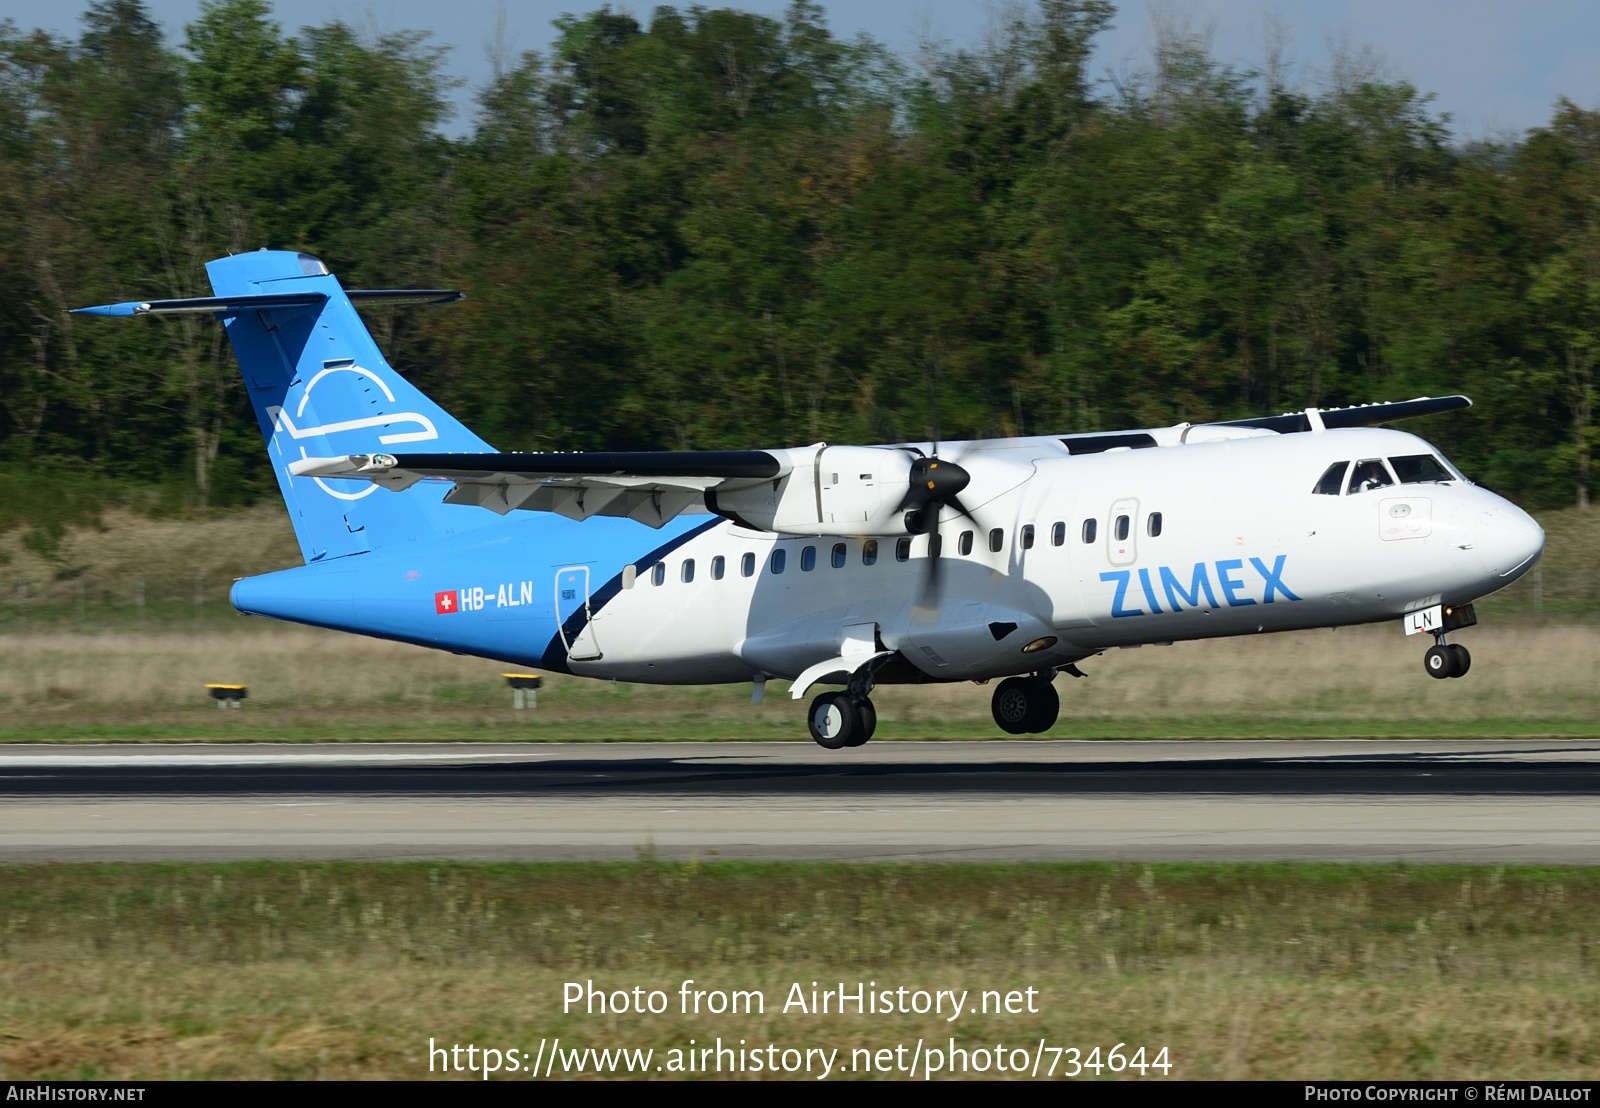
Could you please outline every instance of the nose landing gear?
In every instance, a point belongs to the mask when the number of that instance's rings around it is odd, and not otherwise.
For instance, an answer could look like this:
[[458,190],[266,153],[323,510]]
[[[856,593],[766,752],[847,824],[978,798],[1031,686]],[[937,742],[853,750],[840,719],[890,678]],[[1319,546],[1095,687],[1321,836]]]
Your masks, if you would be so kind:
[[1055,724],[1059,713],[1059,697],[1051,682],[1055,670],[1048,670],[1028,677],[1011,677],[1001,682],[994,691],[992,702],[992,714],[997,725],[1009,734],[1034,734],[1046,732]]
[[1436,644],[1427,651],[1424,658],[1424,666],[1429,675],[1437,679],[1456,678],[1464,676],[1471,667],[1471,655],[1464,646],[1457,644],[1447,644],[1444,640],[1444,635],[1440,632],[1436,636]]

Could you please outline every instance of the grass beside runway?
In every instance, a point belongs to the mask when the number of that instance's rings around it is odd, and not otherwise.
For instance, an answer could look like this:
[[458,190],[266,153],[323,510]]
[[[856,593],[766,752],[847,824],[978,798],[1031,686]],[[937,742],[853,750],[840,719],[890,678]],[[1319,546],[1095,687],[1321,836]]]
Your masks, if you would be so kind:
[[[1599,1065],[1600,869],[1301,865],[1091,865],[898,866],[725,863],[684,864],[271,864],[0,867],[0,1077],[425,1077],[427,1039],[532,1050],[559,1035],[567,1046],[682,1048],[689,1039],[852,1049],[948,1039],[977,1044],[1168,1047],[1175,1078],[1591,1078]],[[781,1013],[794,982],[939,989],[1039,990],[1037,1014],[963,1016],[954,1026],[931,1016]],[[561,1014],[563,983],[591,980],[602,989],[660,989],[673,999],[670,1016]],[[678,1016],[678,989],[687,977],[701,989],[762,989],[765,1015]]]
[[[750,685],[674,688],[548,676],[535,712],[514,712],[503,664],[331,632],[291,629],[253,621],[243,629],[188,633],[100,634],[38,633],[0,635],[0,742],[505,740],[616,741],[805,739],[804,701],[791,701],[784,682],[771,682],[763,705],[750,705]],[[1455,636],[1473,650],[1473,670],[1462,680],[1432,681],[1420,666],[1424,643],[1390,625],[1114,650],[1082,662],[1087,679],[1057,678],[1063,713],[1051,736],[1091,738],[1371,737],[1596,737],[1600,731],[1600,627],[1520,624],[1480,627]],[[884,687],[875,692],[881,740],[999,738],[988,709],[992,688],[965,683]],[[247,684],[250,694],[241,711],[219,712],[205,694],[205,682]]]

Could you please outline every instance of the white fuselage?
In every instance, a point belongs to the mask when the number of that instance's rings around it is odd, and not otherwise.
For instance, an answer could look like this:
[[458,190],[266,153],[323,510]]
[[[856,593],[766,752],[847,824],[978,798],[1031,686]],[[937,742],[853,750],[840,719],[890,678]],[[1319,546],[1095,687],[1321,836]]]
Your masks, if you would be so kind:
[[[963,502],[977,522],[946,507],[939,527],[942,548],[937,599],[923,606],[929,538],[775,536],[727,522],[683,544],[657,569],[648,566],[595,614],[589,633],[598,658],[570,661],[573,673],[648,682],[727,682],[763,676],[790,677],[838,653],[848,637],[874,633],[878,650],[897,650],[928,679],[981,679],[1057,666],[1110,647],[1381,621],[1432,605],[1465,603],[1504,587],[1529,569],[1543,550],[1543,532],[1529,516],[1505,500],[1462,479],[1402,484],[1351,490],[1346,475],[1336,496],[1312,491],[1333,463],[1439,454],[1415,435],[1385,429],[1349,429],[1182,444],[1175,428],[1161,447],[1072,455],[1058,438],[946,444],[945,453],[973,474]],[[902,542],[909,542],[909,558],[896,558]]]

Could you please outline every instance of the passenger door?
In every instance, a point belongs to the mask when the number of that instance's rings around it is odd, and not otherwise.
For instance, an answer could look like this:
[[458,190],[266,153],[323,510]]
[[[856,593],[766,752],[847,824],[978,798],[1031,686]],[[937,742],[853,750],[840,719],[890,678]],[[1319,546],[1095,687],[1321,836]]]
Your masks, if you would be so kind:
[[[560,567],[555,576],[555,605],[560,635],[571,661],[599,660],[602,656],[596,637],[593,615],[590,606],[590,571],[587,565]],[[582,623],[575,630],[568,623]]]

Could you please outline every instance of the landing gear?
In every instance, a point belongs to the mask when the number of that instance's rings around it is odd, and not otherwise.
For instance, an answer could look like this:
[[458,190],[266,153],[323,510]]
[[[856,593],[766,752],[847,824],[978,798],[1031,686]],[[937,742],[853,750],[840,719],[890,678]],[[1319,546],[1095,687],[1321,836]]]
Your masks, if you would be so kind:
[[847,692],[828,692],[817,696],[811,703],[808,714],[808,726],[813,739],[825,749],[833,750],[863,745],[870,739],[875,729],[877,719],[875,708],[867,697],[854,698]]
[[1446,645],[1436,645],[1427,651],[1424,658],[1425,669],[1432,678],[1443,679],[1453,676],[1456,665],[1453,653]]
[[863,697],[853,702],[859,717],[859,725],[856,735],[846,744],[853,747],[862,745],[869,741],[875,730],[877,719],[875,707],[869,698]]
[[1030,676],[1007,678],[996,687],[992,701],[992,714],[998,726],[1009,734],[1038,734],[1049,730],[1056,722],[1059,712],[1059,697],[1051,683],[1053,671]]
[[1430,676],[1437,679],[1456,678],[1466,675],[1471,665],[1471,655],[1464,646],[1457,644],[1446,644],[1440,634],[1437,644],[1426,652],[1424,660],[1425,668]]

